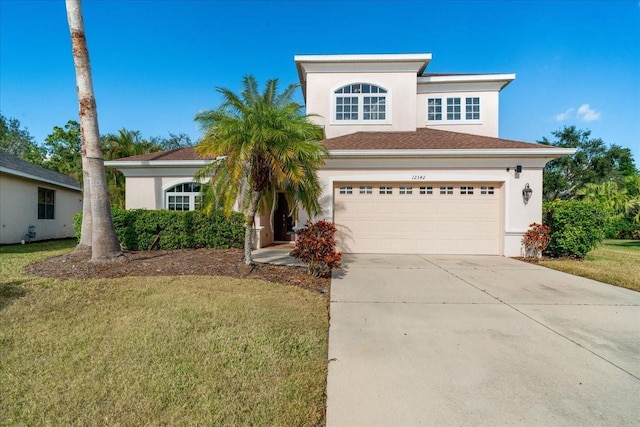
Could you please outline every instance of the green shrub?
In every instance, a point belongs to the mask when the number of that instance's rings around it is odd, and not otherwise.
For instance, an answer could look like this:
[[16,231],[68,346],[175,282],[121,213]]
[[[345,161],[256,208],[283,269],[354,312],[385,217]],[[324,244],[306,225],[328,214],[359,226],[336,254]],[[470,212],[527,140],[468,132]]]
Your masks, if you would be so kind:
[[610,215],[602,204],[577,201],[558,200],[544,205],[544,223],[551,228],[551,241],[547,250],[552,255],[558,257],[584,258],[588,252],[596,247],[605,237],[604,228]]
[[[233,213],[229,219],[220,212],[206,214],[202,211],[193,211],[185,212],[161,210],[129,210],[114,208],[113,213],[114,226],[120,243],[126,250],[175,249],[200,248],[242,248],[244,236],[243,216],[238,213]],[[78,241],[81,231],[82,213],[78,213],[74,218],[74,227]]]

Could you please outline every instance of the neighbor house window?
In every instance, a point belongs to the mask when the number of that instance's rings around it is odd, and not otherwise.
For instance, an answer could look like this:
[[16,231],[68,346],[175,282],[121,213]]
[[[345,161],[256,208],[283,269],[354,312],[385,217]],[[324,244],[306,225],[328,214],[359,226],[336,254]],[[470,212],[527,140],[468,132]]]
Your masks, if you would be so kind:
[[179,211],[191,211],[196,209],[201,205],[202,197],[200,194],[202,188],[201,184],[193,182],[179,184],[166,190],[166,207],[168,210]]
[[335,112],[335,120],[340,121],[363,122],[386,121],[388,116],[388,95],[387,90],[376,85],[360,83],[345,86],[338,89],[334,92]]
[[38,188],[38,219],[55,219],[55,191],[53,190],[42,188]]

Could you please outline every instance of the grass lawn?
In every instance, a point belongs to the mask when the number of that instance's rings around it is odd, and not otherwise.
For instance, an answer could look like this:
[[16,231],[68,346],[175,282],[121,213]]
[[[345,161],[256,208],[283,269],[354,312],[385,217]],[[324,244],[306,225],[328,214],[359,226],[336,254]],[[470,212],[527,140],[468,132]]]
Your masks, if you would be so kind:
[[82,281],[47,279],[23,275],[22,268],[31,261],[70,251],[75,242],[61,241],[0,248],[0,425],[321,425],[324,421],[328,320],[326,298],[299,288],[252,280],[243,280],[221,277],[136,277]]
[[540,261],[540,265],[569,273],[637,291],[640,291],[640,241],[626,240],[605,240],[598,248],[588,253],[584,260],[577,260],[565,259]]

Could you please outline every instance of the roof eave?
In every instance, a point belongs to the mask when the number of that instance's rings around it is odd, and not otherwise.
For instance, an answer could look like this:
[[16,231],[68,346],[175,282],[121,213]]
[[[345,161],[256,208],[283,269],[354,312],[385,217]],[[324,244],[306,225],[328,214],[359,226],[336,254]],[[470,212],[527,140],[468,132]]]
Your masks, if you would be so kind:
[[479,157],[526,157],[531,158],[535,157],[556,158],[574,154],[577,149],[569,148],[555,148],[551,149],[539,148],[512,148],[508,149],[403,149],[369,150],[356,149],[346,150],[329,150],[329,154],[330,158],[354,158],[358,157],[377,158],[404,158],[427,157],[432,158],[443,157],[456,157],[460,158]]
[[154,160],[132,161],[122,161],[114,160],[112,161],[105,161],[104,164],[106,167],[110,167],[118,169],[125,168],[150,167],[184,167],[205,166],[215,161],[216,160]]
[[0,166],[0,172],[6,173],[12,175],[17,176],[28,179],[53,185],[78,191],[82,191],[81,187],[45,178],[35,175],[30,174],[20,171],[13,169]]

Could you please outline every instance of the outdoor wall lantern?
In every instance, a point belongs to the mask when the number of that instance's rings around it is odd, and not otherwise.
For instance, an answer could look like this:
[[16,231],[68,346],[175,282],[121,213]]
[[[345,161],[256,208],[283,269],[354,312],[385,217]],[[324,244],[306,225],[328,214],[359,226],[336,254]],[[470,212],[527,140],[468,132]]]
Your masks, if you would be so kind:
[[533,191],[530,187],[529,183],[526,183],[524,188],[522,191],[522,195],[524,204],[526,205],[530,199],[532,195]]

